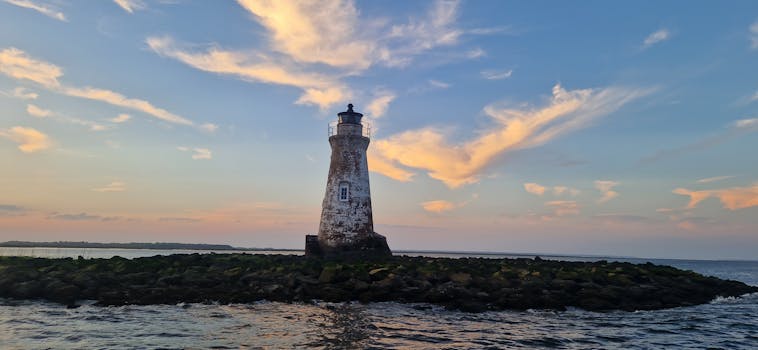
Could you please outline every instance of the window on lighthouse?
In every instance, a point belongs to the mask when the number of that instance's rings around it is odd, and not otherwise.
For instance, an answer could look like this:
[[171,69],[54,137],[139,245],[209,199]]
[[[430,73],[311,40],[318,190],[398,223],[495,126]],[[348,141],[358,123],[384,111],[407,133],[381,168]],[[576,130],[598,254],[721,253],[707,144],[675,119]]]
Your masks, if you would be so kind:
[[348,201],[349,197],[349,184],[345,183],[341,183],[339,187],[339,200],[342,201]]

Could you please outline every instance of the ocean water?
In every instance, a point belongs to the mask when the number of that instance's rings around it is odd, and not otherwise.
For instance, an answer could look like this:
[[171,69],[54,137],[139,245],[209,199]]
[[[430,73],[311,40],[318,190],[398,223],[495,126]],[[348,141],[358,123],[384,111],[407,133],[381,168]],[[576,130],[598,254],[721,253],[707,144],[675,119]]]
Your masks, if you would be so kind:
[[[575,309],[561,312],[534,310],[522,312],[508,311],[473,314],[447,310],[423,304],[373,303],[368,304],[344,303],[293,304],[266,302],[226,305],[204,304],[98,307],[86,304],[74,310],[49,302],[0,300],[0,349],[289,349],[293,348],[336,349],[396,348],[401,349],[495,349],[505,348],[608,349],[658,349],[677,348],[758,349],[758,293],[740,298],[717,299],[706,305],[653,311],[596,313]],[[604,258],[612,260],[666,264],[707,274],[758,285],[758,261],[713,261]],[[108,257],[107,252],[89,249],[85,256],[79,249],[73,256]],[[170,252],[148,252],[126,251],[115,255],[134,257]],[[542,257],[569,260],[598,260],[598,257]],[[8,251],[0,250],[0,255],[10,255]],[[59,249],[57,257],[64,257]],[[33,255],[42,256],[38,250]]]

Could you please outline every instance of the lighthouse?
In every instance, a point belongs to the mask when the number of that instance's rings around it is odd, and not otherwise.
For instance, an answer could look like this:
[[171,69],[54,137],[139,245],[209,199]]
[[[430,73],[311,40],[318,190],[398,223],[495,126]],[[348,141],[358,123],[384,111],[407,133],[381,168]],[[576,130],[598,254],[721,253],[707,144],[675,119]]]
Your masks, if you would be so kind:
[[390,256],[391,252],[384,236],[374,232],[367,157],[366,153],[370,142],[368,129],[361,122],[362,114],[354,111],[351,103],[346,111],[338,113],[337,124],[329,127],[329,141],[331,148],[331,157],[318,235],[306,235],[306,255],[331,257],[350,256],[360,257],[369,256]]

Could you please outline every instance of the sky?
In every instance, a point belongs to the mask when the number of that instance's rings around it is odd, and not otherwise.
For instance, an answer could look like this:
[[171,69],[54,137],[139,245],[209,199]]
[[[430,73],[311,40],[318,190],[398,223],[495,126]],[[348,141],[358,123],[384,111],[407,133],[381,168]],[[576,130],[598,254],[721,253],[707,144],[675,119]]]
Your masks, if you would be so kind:
[[317,232],[330,157],[327,127],[352,102],[371,128],[369,162],[375,228],[395,250],[442,250],[713,259],[757,259],[758,245],[758,4],[754,1],[703,2],[683,1],[316,1],[240,1],[124,0],[85,2],[66,0],[0,0],[0,240],[217,243],[248,247],[303,248],[305,235]]

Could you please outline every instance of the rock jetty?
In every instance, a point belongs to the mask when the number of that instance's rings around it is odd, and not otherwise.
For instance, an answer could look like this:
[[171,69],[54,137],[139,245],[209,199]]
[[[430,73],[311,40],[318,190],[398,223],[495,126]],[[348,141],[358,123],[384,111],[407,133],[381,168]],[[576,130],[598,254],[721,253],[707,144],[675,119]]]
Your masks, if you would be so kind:
[[665,266],[616,262],[571,262],[536,259],[435,258],[398,256],[372,261],[336,261],[290,255],[230,254],[178,254],[132,259],[116,257],[108,259],[52,259],[21,257],[0,257],[0,297],[20,299],[43,299],[74,306],[83,300],[95,300],[97,305],[166,304],[202,302],[245,303],[261,300],[288,302],[310,302],[316,300],[332,302],[354,301],[367,302],[387,301],[436,304],[452,309],[474,312],[510,309],[563,309],[573,307],[596,311],[617,310],[649,310],[693,305],[706,303],[718,296],[728,297],[758,292],[758,287]]

